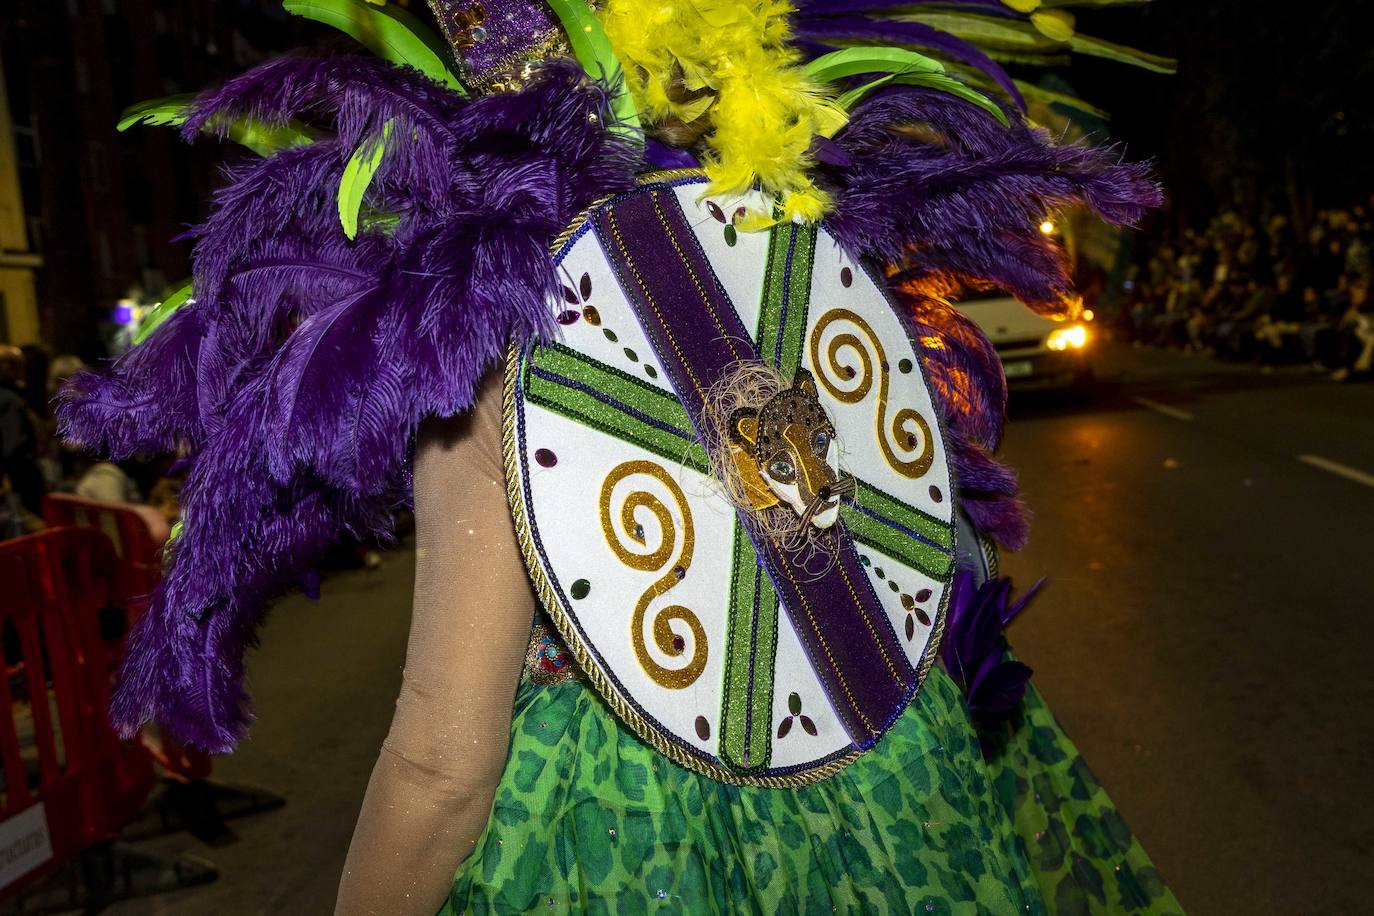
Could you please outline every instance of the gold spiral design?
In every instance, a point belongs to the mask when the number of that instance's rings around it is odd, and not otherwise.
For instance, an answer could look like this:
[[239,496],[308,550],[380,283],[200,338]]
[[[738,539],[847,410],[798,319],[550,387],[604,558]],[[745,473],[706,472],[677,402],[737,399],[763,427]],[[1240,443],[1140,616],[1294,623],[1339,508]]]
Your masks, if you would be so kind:
[[[682,689],[694,683],[703,671],[708,655],[707,637],[698,617],[689,609],[680,605],[669,605],[659,609],[652,620],[654,643],[663,655],[674,658],[684,655],[685,648],[673,644],[677,637],[670,626],[675,620],[684,623],[692,633],[692,654],[683,668],[669,668],[662,665],[649,653],[643,626],[650,604],[682,581],[691,565],[695,540],[692,517],[683,491],[666,469],[652,462],[639,460],[621,463],[611,470],[603,482],[600,494],[600,522],[608,545],[623,564],[638,571],[665,573],[638,598],[631,623],[632,642],[639,663],[655,683],[670,689]],[[638,473],[652,477],[669,491],[683,519],[681,545],[679,550],[678,533],[670,510],[656,494],[645,490],[633,490],[615,512],[612,503],[613,491],[620,482]],[[642,508],[653,514],[662,533],[658,547],[648,554],[631,550],[631,543],[645,548],[645,537],[636,531],[635,512]]]
[[[866,321],[850,309],[836,308],[823,314],[817,322],[809,341],[810,358],[818,381],[830,396],[844,404],[855,404],[867,397],[877,378],[878,394],[875,423],[877,438],[885,460],[894,471],[910,479],[917,479],[928,472],[934,460],[935,444],[928,422],[913,408],[903,407],[894,412],[889,425],[887,416],[888,406],[889,365],[882,345]],[[847,390],[836,386],[835,379],[842,379],[841,370],[847,368],[840,363],[839,357],[846,349],[856,355],[860,366],[854,386]],[[920,450],[912,459],[901,459],[892,444],[910,438],[913,426],[919,434]],[[832,324],[840,321],[851,323],[858,333],[847,331],[833,335],[825,347],[825,360],[821,360],[821,342],[825,332]],[[879,371],[874,373],[875,355]],[[854,382],[853,377],[843,380]]]

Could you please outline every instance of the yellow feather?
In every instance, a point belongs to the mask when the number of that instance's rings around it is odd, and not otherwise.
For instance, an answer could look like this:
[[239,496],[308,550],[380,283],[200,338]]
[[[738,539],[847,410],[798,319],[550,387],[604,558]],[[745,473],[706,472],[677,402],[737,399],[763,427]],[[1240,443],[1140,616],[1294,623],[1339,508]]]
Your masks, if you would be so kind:
[[[704,161],[711,194],[740,194],[758,185],[778,207],[782,218],[809,221],[821,219],[830,201],[815,187],[808,173],[813,164],[809,152],[815,136],[832,136],[845,122],[845,113],[801,71],[798,53],[788,45],[790,4],[779,0],[608,0],[599,15],[606,33],[625,69],[626,82],[647,123],[674,117],[689,122],[701,116],[710,119]],[[670,100],[665,87],[678,77],[689,91],[708,87],[715,96],[681,103]],[[776,215],[752,213],[745,226],[772,224]]]

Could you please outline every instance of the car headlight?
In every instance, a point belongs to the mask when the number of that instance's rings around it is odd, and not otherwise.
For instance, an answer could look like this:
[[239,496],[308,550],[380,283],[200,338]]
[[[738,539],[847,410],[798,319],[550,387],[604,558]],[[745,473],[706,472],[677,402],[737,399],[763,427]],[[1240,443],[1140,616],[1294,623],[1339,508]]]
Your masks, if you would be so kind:
[[1050,350],[1061,351],[1072,349],[1080,349],[1084,347],[1088,338],[1087,329],[1082,325],[1076,324],[1071,326],[1057,329],[1051,332],[1046,341],[1046,345]]

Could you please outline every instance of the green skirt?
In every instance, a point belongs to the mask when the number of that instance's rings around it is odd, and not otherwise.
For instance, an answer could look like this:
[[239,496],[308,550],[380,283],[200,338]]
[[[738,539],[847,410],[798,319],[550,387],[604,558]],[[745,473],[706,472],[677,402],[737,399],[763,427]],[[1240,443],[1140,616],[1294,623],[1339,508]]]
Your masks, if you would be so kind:
[[987,763],[957,686],[936,667],[909,709],[878,745],[835,776],[793,791],[725,785],[680,767],[632,736],[585,683],[572,681],[551,687],[524,683],[517,696],[509,760],[494,800],[492,815],[472,855],[459,867],[445,914],[489,913],[904,914],[1181,913],[1181,907],[1032,686],[1015,721],[991,738]]

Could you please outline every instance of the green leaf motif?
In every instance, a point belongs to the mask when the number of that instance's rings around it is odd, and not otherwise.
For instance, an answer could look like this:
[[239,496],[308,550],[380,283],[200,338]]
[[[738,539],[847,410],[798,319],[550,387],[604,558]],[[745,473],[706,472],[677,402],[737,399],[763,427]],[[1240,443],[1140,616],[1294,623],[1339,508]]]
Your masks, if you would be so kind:
[[337,196],[340,221],[346,235],[350,239],[356,238],[358,231],[358,222],[364,196],[383,160],[392,127],[392,121],[388,120],[384,125],[380,137],[363,143],[355,150],[345,167]]
[[462,94],[467,91],[446,63],[447,51],[439,36],[411,14],[393,5],[375,6],[363,0],[285,0],[284,7],[287,12],[331,26],[349,35],[378,56],[396,65],[413,67],[437,83]]

